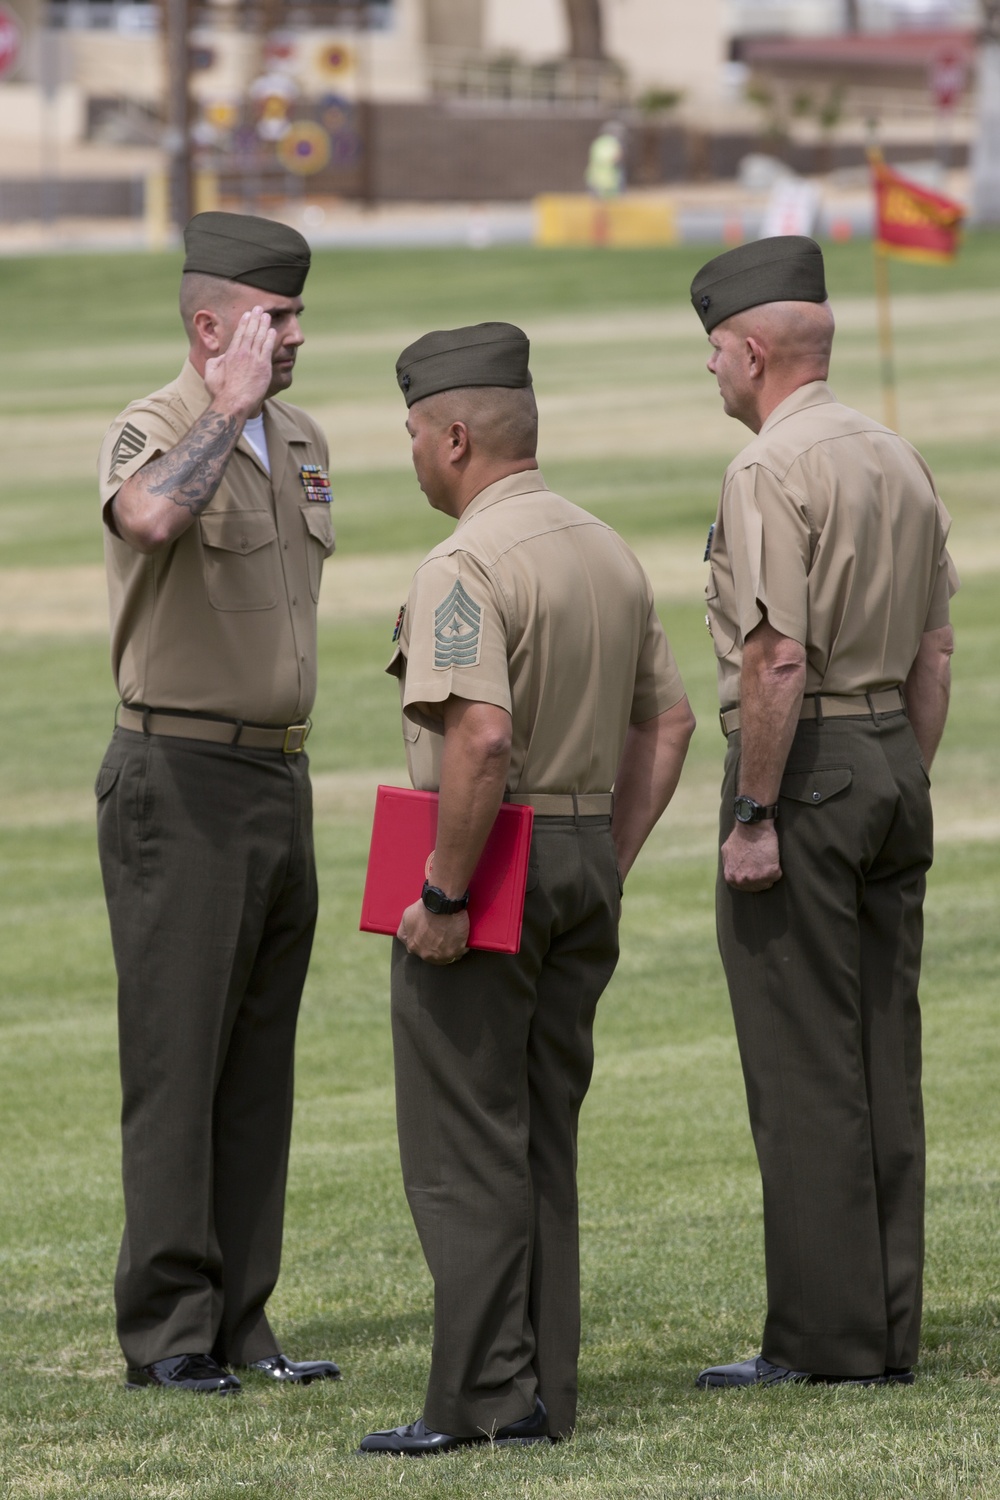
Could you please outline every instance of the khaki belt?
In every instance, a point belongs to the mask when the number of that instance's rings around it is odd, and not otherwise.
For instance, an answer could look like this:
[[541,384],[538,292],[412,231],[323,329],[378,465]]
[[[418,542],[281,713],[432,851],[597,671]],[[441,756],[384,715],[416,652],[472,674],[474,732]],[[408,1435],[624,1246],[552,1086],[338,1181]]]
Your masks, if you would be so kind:
[[532,794],[513,794],[507,800],[511,803],[530,806],[541,816],[592,816],[611,815],[613,799],[612,792],[583,794],[572,793]]
[[[814,694],[804,696],[798,716],[799,720],[815,720],[821,723],[825,718],[862,717],[873,717],[877,714],[905,711],[905,700],[900,686],[873,693],[850,696],[833,696]],[[720,711],[720,720],[723,734],[727,736],[740,728],[740,710],[738,706]]]
[[143,733],[186,738],[246,748],[279,750],[288,755],[301,754],[311,728],[311,720],[285,727],[253,725],[240,721],[187,715],[152,709],[139,709],[121,705],[117,717],[118,727]]

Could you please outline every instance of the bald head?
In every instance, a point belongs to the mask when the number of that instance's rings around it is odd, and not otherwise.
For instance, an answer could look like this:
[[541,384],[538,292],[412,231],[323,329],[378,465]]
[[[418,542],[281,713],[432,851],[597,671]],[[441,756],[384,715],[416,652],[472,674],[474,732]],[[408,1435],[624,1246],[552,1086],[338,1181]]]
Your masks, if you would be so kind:
[[828,376],[834,330],[834,317],[828,302],[783,301],[764,303],[742,310],[717,324],[708,334],[712,351],[707,368],[716,377],[726,413],[758,432],[772,411],[798,388],[813,382],[824,382]]
[[462,422],[468,431],[471,448],[482,458],[497,463],[518,462],[535,458],[537,449],[538,415],[533,389],[529,386],[521,388],[493,387],[464,387],[435,394],[417,403],[426,421],[442,432],[455,422]]
[[773,372],[789,378],[797,376],[797,384],[827,379],[836,324],[829,302],[788,301],[765,303],[734,315],[721,326],[741,340],[752,339],[759,344]]

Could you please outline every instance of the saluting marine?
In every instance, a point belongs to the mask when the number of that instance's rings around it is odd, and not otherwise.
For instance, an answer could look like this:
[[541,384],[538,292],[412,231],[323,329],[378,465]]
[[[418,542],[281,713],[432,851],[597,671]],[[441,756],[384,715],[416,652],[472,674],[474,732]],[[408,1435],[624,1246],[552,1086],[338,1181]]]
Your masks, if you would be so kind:
[[130,405],[110,427],[99,458],[114,672],[123,707],[97,780],[99,845],[118,976],[125,1226],[115,1286],[119,1338],[128,1364],[127,1388],[155,1385],[222,1394],[240,1387],[227,1365],[251,1366],[278,1381],[306,1382],[339,1374],[333,1361],[292,1362],[281,1353],[264,1311],[279,1270],[291,1117],[295,1022],[310,955],[317,905],[310,784],[304,747],[316,686],[316,608],[324,560],[334,548],[326,439],[310,416],[276,398],[292,384],[310,251],[298,232],[264,219],[206,212],[187,225],[180,301],[191,352],[179,376],[167,387]]

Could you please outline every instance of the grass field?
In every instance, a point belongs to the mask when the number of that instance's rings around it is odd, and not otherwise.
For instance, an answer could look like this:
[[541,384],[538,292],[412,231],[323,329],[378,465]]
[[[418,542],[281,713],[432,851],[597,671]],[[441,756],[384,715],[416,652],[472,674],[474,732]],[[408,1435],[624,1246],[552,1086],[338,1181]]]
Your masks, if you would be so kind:
[[[1000,1331],[996,1000],[1000,879],[1000,506],[1000,344],[1000,236],[971,235],[956,268],[893,267],[902,428],[928,455],[955,521],[954,549],[965,583],[954,608],[959,640],[953,717],[934,775],[939,849],[928,898],[924,996],[929,1163],[927,1309],[920,1382],[910,1390],[793,1389],[702,1395],[691,1384],[700,1364],[757,1350],[763,1309],[760,1196],[732,1027],[712,930],[713,832],[723,741],[715,725],[714,668],[701,605],[703,544],[724,466],[745,435],[722,415],[686,290],[702,252],[396,252],[318,255],[308,288],[307,335],[294,394],[330,431],[339,546],[323,585],[320,691],[312,741],[323,914],[302,1019],[284,1271],[271,1305],[275,1327],[292,1357],[336,1356],[346,1375],[334,1388],[276,1391],[251,1379],[235,1401],[124,1394],[109,1293],[120,1228],[113,970],[96,860],[91,787],[113,719],[94,464],[103,428],[126,401],[171,379],[184,355],[175,315],[175,255],[0,261],[7,353],[0,372],[0,860],[0,1497],[382,1497],[631,1497],[996,1500],[1000,1493]],[[580,1136],[584,1325],[579,1434],[547,1452],[476,1452],[413,1464],[356,1460],[351,1451],[369,1428],[411,1419],[420,1409],[431,1327],[431,1290],[402,1194],[395,1146],[387,1008],[387,943],[355,931],[374,784],[404,778],[394,685],[380,672],[413,564],[444,532],[413,483],[392,363],[401,347],[428,328],[498,317],[521,322],[532,336],[547,481],[618,525],[646,563],[700,723],[680,793],[628,884],[620,970],[599,1009],[597,1069]],[[831,247],[827,268],[839,326],[832,384],[843,399],[879,414],[870,256],[864,245]]]

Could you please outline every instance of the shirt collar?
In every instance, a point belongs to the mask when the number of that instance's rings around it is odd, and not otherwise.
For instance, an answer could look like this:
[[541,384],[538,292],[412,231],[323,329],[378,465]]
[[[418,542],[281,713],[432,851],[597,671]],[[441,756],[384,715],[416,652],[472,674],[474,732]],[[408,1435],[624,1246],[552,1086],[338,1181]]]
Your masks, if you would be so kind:
[[771,413],[760,429],[759,435],[763,435],[788,416],[818,405],[834,403],[837,399],[825,381],[813,381],[799,387],[783,400]]
[[183,404],[194,420],[201,416],[212,402],[202,377],[188,358],[185,363],[176,382]]
[[[184,365],[176,383],[183,403],[194,421],[201,416],[212,402],[203,379],[188,359]],[[263,407],[263,414],[274,426],[279,436],[287,441],[308,439],[309,432],[295,420],[296,409],[268,398]]]
[[478,493],[466,508],[456,525],[456,530],[464,524],[470,517],[494,504],[515,497],[549,489],[538,468],[510,474],[496,481]]

